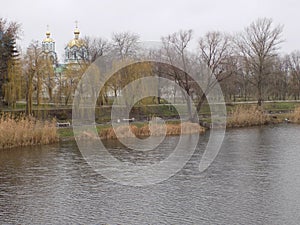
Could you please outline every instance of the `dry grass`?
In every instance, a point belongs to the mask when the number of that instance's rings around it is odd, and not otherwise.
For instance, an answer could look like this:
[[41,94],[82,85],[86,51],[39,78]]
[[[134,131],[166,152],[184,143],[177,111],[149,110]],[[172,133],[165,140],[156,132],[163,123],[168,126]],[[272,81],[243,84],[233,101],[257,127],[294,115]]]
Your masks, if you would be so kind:
[[[205,128],[201,127],[199,124],[187,122],[185,122],[181,124],[166,124],[166,130],[163,125],[159,124],[153,124],[151,125],[152,135],[155,136],[159,136],[164,135],[168,136],[184,134],[203,133],[205,132]],[[149,125],[144,125],[143,127],[139,128],[138,127],[134,125],[130,125],[129,127],[125,125],[120,125],[122,126],[116,127],[117,131],[121,134],[120,138],[128,138],[136,136],[139,137],[143,137],[150,136],[150,130]],[[115,139],[117,138],[113,129],[114,128],[109,128],[102,130],[99,134],[100,138],[105,139]],[[131,132],[128,132],[130,128]]]
[[299,107],[295,109],[293,113],[291,113],[290,117],[290,121],[294,123],[300,123],[300,107]]
[[242,106],[237,106],[239,107],[235,108],[230,116],[227,121],[227,127],[244,127],[262,125],[267,124],[270,120],[269,116],[265,114],[262,110],[259,109],[255,106],[248,107]]
[[[158,136],[163,135],[166,133],[167,136],[171,136],[175,135],[186,134],[203,133],[205,132],[205,128],[201,127],[199,124],[195,123],[187,122],[182,122],[184,123],[174,124],[166,124],[166,131],[163,126],[164,125],[157,124],[153,124],[152,127],[152,135],[154,136]],[[149,136],[150,134],[150,130],[148,124],[140,129],[139,135],[142,136]]]
[[44,144],[49,144],[59,141],[57,133],[56,123],[55,121],[47,122],[49,121],[44,122],[37,120],[32,117],[26,117],[22,115],[16,118],[9,114],[4,114],[0,116],[0,149],[18,147],[33,145]]

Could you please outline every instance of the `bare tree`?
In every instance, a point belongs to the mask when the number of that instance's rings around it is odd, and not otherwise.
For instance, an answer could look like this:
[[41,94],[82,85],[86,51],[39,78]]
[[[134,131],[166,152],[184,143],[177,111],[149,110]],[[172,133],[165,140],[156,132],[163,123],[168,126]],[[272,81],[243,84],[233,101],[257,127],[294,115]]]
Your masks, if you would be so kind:
[[200,111],[201,107],[210,91],[216,84],[221,82],[233,75],[232,74],[237,73],[237,57],[234,56],[232,44],[230,36],[217,31],[209,32],[203,37],[200,38],[198,43],[199,47],[199,52],[198,59],[200,64],[205,64],[209,70],[209,74],[207,74],[205,82],[205,89],[199,93],[199,100],[197,106],[197,111]]
[[107,40],[100,37],[93,38],[88,36],[85,36],[84,39],[83,39],[87,49],[88,55],[88,61],[89,63],[93,63],[97,58],[102,56],[108,53],[110,46]]
[[[176,83],[182,88],[184,89],[185,93],[182,93],[185,99],[187,104],[188,116],[189,120],[192,120],[193,116],[192,108],[192,104],[190,96],[191,96],[192,86],[191,78],[188,73],[191,68],[191,56],[188,52],[187,49],[192,39],[193,30],[181,30],[165,37],[162,37],[162,41],[163,45],[162,53],[165,57],[171,66],[167,66],[167,68],[160,67],[160,69],[163,69],[163,73],[173,78]],[[180,66],[181,68],[176,67]]]
[[139,35],[129,32],[122,32],[120,33],[114,33],[112,36],[112,47],[113,53],[117,55],[121,60],[123,60],[129,57],[133,57],[136,55],[138,48]]
[[261,106],[264,99],[263,92],[266,85],[267,78],[271,75],[272,67],[274,60],[277,55],[277,51],[281,42],[281,34],[284,26],[278,25],[274,27],[272,19],[261,18],[250,24],[250,26],[246,27],[244,32],[240,35],[236,42],[244,62],[244,66],[248,69],[249,73],[249,81],[256,87],[257,91],[257,102],[258,106]]
[[291,53],[289,57],[289,70],[290,68],[291,77],[289,85],[291,89],[292,94],[296,100],[300,98],[300,51],[295,51]]
[[269,78],[265,89],[267,90],[268,98],[268,100],[272,99],[279,100],[286,100],[289,94],[288,86],[290,78],[289,67],[289,56],[287,55],[283,57],[279,56],[274,59],[274,62],[272,66],[272,76],[267,77]]
[[[120,33],[114,33],[112,36],[111,50],[110,54],[112,59],[118,59],[118,62],[112,62],[118,67],[125,65],[129,62],[133,61],[134,58],[136,58],[139,47],[138,48],[139,35],[129,32],[122,32]],[[115,97],[117,97],[119,91],[122,86],[124,86],[131,81],[136,79],[133,74],[137,74],[132,71],[132,67],[126,67],[115,73],[109,80],[107,84],[108,88],[114,92]]]
[[[111,48],[110,44],[106,39],[99,37],[94,38],[92,37],[88,36],[84,37],[84,42],[87,50],[88,56],[84,62],[85,65],[80,68],[84,71],[85,71],[87,67],[91,65],[94,62],[99,58],[105,55],[108,55]],[[100,91],[100,96],[99,101],[100,99],[100,105],[103,105],[104,101],[108,104],[108,99],[107,94],[106,87]],[[93,98],[96,98],[98,91],[97,89],[96,91],[93,83],[90,84],[89,84],[93,94]],[[91,71],[93,69],[95,68],[89,67]]]

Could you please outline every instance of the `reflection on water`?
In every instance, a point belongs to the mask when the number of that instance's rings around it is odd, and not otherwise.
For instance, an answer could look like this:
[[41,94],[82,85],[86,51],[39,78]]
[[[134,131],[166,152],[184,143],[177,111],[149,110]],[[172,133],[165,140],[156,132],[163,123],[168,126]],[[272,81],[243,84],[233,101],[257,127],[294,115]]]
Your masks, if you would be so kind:
[[[156,185],[144,187],[135,187],[123,186],[109,181],[93,171],[83,159],[74,142],[63,143],[58,145],[0,151],[0,224],[299,224],[300,217],[300,127],[291,125],[282,125],[273,127],[235,129],[227,131],[226,137],[221,150],[215,161],[205,173],[198,173],[198,166],[208,138],[208,134],[201,136],[199,147],[191,159],[181,171],[169,179]],[[177,141],[177,137],[169,137],[159,150],[151,152],[135,152],[125,148],[117,142],[110,141],[106,143],[113,155],[121,160],[134,162],[139,161],[153,162],[166,157],[171,153],[173,144]]]

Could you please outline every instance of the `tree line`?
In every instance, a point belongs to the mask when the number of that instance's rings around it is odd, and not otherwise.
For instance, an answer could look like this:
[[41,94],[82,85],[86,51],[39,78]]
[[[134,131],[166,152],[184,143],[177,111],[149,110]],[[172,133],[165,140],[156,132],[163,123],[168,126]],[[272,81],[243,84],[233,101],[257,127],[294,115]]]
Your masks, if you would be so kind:
[[[28,47],[25,53],[15,58],[13,52],[14,41],[19,37],[21,30],[20,24],[0,19],[0,44],[1,51],[0,60],[0,93],[1,101],[13,107],[17,100],[25,99],[28,113],[32,111],[33,100],[38,105],[43,102],[70,105],[75,90],[81,76],[91,63],[102,56],[119,58],[120,62],[137,59],[146,54],[155,60],[163,58],[169,64],[147,64],[137,67],[130,66],[117,72],[109,81],[98,97],[98,105],[109,104],[109,95],[119,96],[121,88],[127,83],[142,76],[154,75],[173,79],[186,93],[176,93],[176,89],[164,89],[158,90],[162,98],[165,94],[174,95],[174,102],[178,94],[185,98],[189,108],[191,103],[188,96],[192,96],[192,101],[196,104],[198,112],[206,100],[206,97],[217,82],[221,85],[226,101],[240,101],[257,100],[258,107],[262,105],[264,100],[282,100],[293,99],[298,100],[300,96],[300,51],[295,51],[284,56],[280,51],[283,40],[283,25],[274,24],[273,19],[265,18],[259,18],[246,27],[239,33],[233,34],[217,31],[210,31],[200,37],[194,37],[193,30],[181,30],[162,37],[162,46],[154,51],[144,50],[139,46],[140,38],[138,34],[127,32],[113,33],[110,41],[100,37],[94,38],[87,36],[83,38],[85,42],[89,57],[84,60],[77,62],[79,66],[75,68],[66,66],[63,71],[57,71],[50,60],[44,56],[39,40],[32,42]],[[204,65],[209,68],[212,79],[206,78],[205,88],[198,88],[189,74],[200,74],[199,69]],[[160,97],[152,102],[160,103]],[[193,44],[193,40],[197,41],[196,47]],[[193,118],[191,110],[188,115]],[[143,68],[144,74],[139,70]],[[46,94],[48,99],[43,98]],[[176,67],[180,65],[181,70]]]

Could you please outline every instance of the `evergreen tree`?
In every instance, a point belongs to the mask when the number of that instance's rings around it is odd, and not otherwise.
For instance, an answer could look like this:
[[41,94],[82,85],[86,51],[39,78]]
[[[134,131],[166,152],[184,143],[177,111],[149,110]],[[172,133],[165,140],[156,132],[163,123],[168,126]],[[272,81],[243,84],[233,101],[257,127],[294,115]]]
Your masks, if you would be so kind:
[[18,55],[16,48],[16,39],[18,39],[20,31],[20,26],[18,23],[14,22],[7,22],[7,20],[2,18],[0,18],[0,105],[2,104],[5,98],[5,92],[4,85],[8,83],[9,81],[9,71],[12,64],[12,62]]

